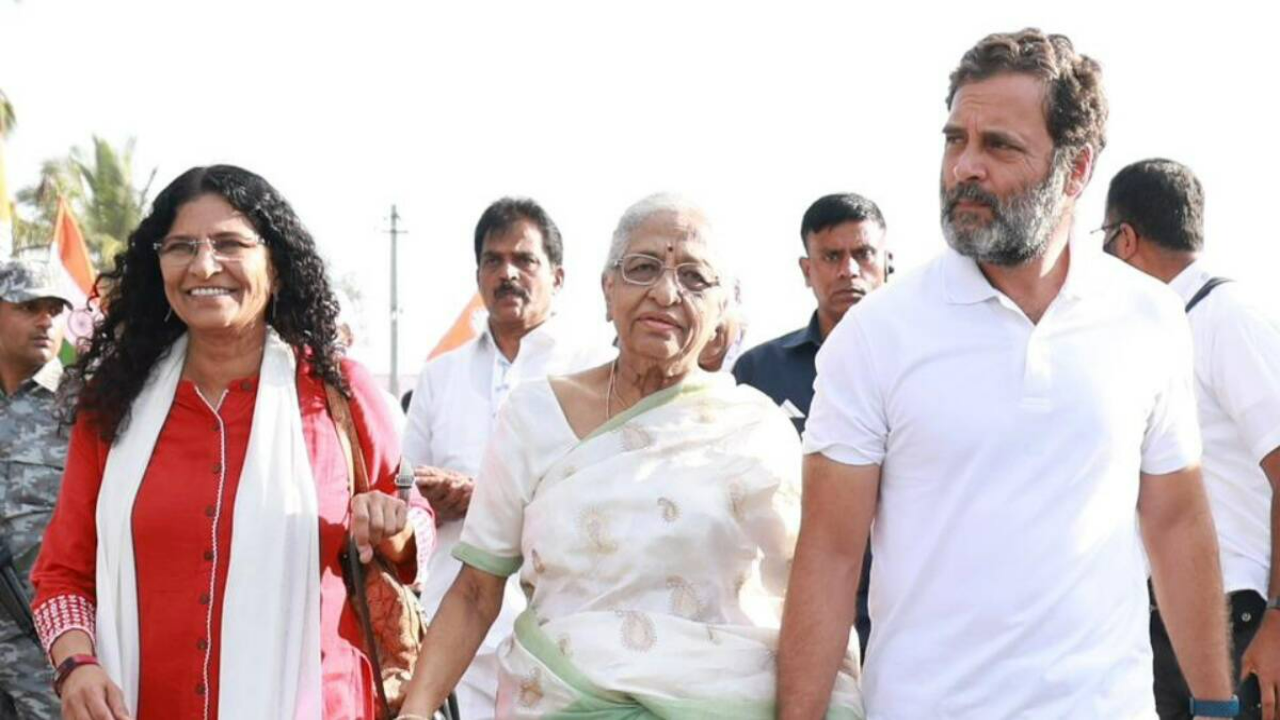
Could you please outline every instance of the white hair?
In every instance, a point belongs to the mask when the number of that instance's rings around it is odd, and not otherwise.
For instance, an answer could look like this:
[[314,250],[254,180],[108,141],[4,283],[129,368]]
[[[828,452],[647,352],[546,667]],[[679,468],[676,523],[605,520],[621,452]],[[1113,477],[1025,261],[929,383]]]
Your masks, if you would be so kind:
[[643,199],[626,209],[613,232],[613,239],[609,244],[609,255],[604,260],[604,272],[608,273],[622,258],[631,242],[631,234],[648,220],[656,215],[681,215],[681,217],[698,219],[700,231],[697,236],[705,242],[710,230],[710,225],[707,221],[707,215],[702,210],[684,197],[667,192],[658,192]]
[[[713,233],[705,212],[698,206],[683,196],[671,193],[657,193],[648,196],[628,207],[621,217],[613,233],[603,272],[607,274],[613,269],[624,254],[635,230],[649,219],[657,215],[672,214],[697,221],[697,238],[708,245],[712,244]],[[718,264],[713,268],[723,275],[723,270]],[[719,259],[719,255],[713,253],[713,257]]]

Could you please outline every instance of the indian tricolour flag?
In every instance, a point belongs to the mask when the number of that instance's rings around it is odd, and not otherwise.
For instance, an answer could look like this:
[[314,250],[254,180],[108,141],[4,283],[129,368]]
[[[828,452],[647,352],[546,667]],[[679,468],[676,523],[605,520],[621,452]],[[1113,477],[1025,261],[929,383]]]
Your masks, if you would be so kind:
[[92,264],[84,238],[64,197],[59,197],[53,240],[49,249],[49,263],[56,282],[72,303],[72,308],[66,317],[66,331],[60,356],[66,364],[73,361],[77,353],[92,335],[97,309],[89,304],[97,274]]

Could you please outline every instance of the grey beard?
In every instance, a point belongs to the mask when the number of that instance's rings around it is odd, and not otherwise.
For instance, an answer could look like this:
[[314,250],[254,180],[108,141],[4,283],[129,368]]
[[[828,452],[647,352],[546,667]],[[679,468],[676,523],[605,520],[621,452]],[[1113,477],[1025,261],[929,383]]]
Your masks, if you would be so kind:
[[[944,238],[952,249],[979,262],[1005,267],[1017,266],[1042,256],[1054,229],[1060,221],[1065,210],[1062,193],[1065,187],[1068,169],[1059,167],[1055,161],[1044,181],[1009,199],[1003,200],[973,184],[958,185],[949,195],[940,183],[941,221]],[[992,212],[992,219],[986,225],[958,224],[952,216],[955,203],[961,200],[975,200],[986,203]]]

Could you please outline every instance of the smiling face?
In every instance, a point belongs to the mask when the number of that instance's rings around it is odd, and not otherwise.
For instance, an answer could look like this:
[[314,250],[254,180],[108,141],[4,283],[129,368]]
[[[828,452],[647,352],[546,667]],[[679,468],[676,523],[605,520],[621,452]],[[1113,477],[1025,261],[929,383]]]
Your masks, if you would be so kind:
[[[1068,169],[1055,167],[1055,147],[1049,132],[1044,109],[1045,84],[1030,74],[1008,73],[962,85],[954,97],[951,114],[943,130],[945,142],[940,189],[943,231],[948,243],[958,252],[984,262],[1007,266],[1019,264],[1042,254],[1050,236],[1067,210]],[[1074,183],[1070,192],[1079,193]]]
[[[194,258],[187,261],[159,260],[167,300],[175,315],[187,325],[192,334],[230,332],[239,333],[264,325],[266,312],[274,286],[276,274],[265,245],[256,244],[234,260],[219,260],[207,242],[200,245]],[[204,194],[181,206],[165,240],[224,238],[235,236],[255,242],[260,236],[245,216],[216,194]]]
[[664,211],[649,217],[632,231],[623,256],[642,255],[657,259],[664,268],[654,285],[644,286],[627,282],[617,268],[609,270],[602,279],[607,308],[617,331],[621,358],[670,366],[692,363],[714,334],[724,305],[724,289],[717,285],[700,292],[692,292],[681,287],[673,269],[678,265],[692,263],[702,266],[707,279],[717,278],[708,245],[701,238],[706,231],[698,219]]
[[61,324],[55,321],[66,309],[66,303],[58,298],[44,297],[18,303],[0,300],[0,364],[26,377],[32,375],[53,358],[60,345],[62,333]]

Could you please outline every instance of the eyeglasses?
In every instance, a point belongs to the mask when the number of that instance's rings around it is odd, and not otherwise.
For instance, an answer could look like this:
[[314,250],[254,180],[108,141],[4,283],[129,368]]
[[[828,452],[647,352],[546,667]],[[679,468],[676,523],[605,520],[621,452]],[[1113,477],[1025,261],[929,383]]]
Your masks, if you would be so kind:
[[169,237],[152,244],[162,264],[172,266],[186,265],[195,259],[201,246],[207,244],[211,249],[214,259],[220,262],[234,263],[244,260],[255,247],[266,243],[259,237],[247,237],[231,233],[223,233],[199,239],[187,237]]
[[667,270],[671,270],[678,286],[689,293],[699,294],[720,285],[720,281],[708,266],[695,262],[682,263],[671,267],[664,265],[662,261],[654,256],[639,254],[628,254],[619,259],[615,264],[625,282],[635,285],[649,287],[655,285]]
[[[1091,234],[1095,234],[1100,232],[1104,233],[1104,241],[1101,249],[1108,254],[1113,254],[1113,247],[1120,234],[1119,230],[1124,226],[1124,221],[1117,221],[1117,222],[1106,224],[1092,231]],[[1118,231],[1111,234],[1112,230]]]

